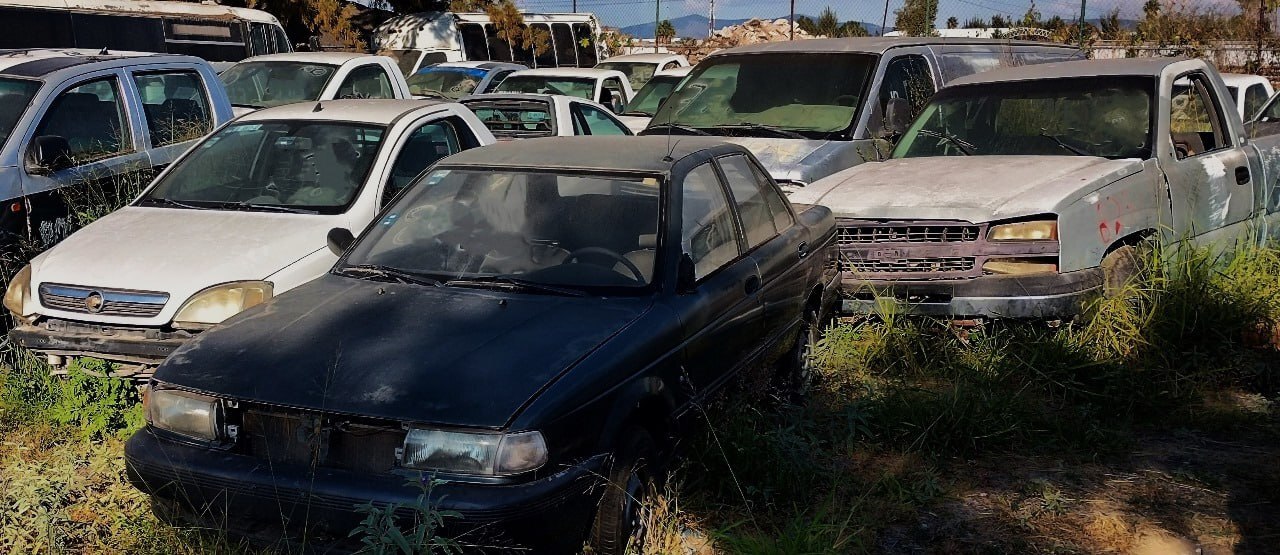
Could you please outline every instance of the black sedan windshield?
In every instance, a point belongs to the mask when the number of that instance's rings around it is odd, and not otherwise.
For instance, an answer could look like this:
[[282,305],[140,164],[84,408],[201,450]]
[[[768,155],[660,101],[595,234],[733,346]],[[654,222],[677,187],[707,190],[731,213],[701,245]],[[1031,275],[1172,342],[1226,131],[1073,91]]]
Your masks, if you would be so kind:
[[926,108],[902,138],[894,152],[895,158],[953,155],[1080,155],[1113,158],[1148,158],[1151,154],[1150,130],[1153,80],[1149,78],[1093,77],[987,84],[943,89]]
[[700,62],[681,85],[659,109],[650,126],[657,127],[667,124],[698,129],[708,133],[728,135],[752,135],[766,131],[761,128],[775,128],[817,137],[848,129],[862,102],[862,95],[876,62],[876,57],[862,54],[817,54],[801,56],[785,54],[751,54],[714,57]]
[[382,127],[342,122],[271,121],[234,123],[217,132],[201,143],[150,191],[138,200],[138,204],[193,208],[218,208],[335,213],[343,212],[364,183],[384,134]]
[[338,272],[358,276],[360,271],[393,273],[440,281],[447,285],[489,284],[581,288],[636,288],[651,282],[658,234],[660,179],[653,177],[588,174],[568,174],[440,168],[426,174],[408,190],[360,240]]

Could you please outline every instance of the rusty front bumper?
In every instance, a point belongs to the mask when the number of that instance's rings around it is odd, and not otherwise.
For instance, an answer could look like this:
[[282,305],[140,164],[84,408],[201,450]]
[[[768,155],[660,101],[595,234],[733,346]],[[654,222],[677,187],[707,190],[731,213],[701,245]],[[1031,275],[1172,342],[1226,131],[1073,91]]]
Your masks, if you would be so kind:
[[1099,267],[1072,272],[1028,275],[994,275],[965,279],[921,281],[897,280],[860,280],[847,275],[842,285],[843,300],[842,308],[845,313],[863,314],[890,311],[901,314],[962,317],[973,316],[996,318],[1061,318],[1079,313],[1086,301],[1100,291],[1104,275]]
[[44,355],[75,356],[87,356],[112,361],[146,365],[157,365],[178,347],[194,336],[190,333],[181,331],[165,331],[149,328],[135,328],[99,325],[50,319],[35,325],[30,324],[17,326],[8,332],[10,339],[28,349]]

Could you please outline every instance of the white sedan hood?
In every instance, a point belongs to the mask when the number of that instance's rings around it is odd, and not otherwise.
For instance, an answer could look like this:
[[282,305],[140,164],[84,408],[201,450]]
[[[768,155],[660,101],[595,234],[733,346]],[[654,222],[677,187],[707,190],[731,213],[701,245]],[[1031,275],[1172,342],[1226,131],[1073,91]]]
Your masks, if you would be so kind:
[[165,324],[192,294],[212,285],[235,281],[264,279],[304,257],[326,247],[326,234],[332,227],[347,227],[346,216],[180,209],[127,206],[92,223],[33,260],[33,288],[45,283],[169,293],[170,299],[156,318],[126,318],[64,312],[42,308],[41,313],[80,320],[147,325]]

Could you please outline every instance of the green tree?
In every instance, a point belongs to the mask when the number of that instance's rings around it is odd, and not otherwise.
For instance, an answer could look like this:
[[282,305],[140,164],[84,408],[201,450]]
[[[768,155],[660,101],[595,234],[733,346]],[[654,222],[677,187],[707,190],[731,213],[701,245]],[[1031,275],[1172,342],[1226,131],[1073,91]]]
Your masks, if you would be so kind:
[[947,19],[946,23],[947,29],[957,29],[959,25],[958,17],[952,16]]
[[277,17],[295,42],[306,43],[313,37],[317,39],[321,45],[356,50],[363,49],[365,45],[353,20],[359,14],[359,9],[349,3],[344,4],[338,0],[227,0],[223,3],[232,6],[241,6],[263,10]]
[[672,23],[668,20],[664,19],[657,25],[656,32],[656,39],[660,42],[670,42],[676,35],[676,31]]
[[818,35],[817,28],[815,21],[810,17],[801,15],[796,17],[796,27],[801,30],[810,35]]
[[855,21],[846,21],[839,26],[838,35],[842,37],[864,37],[869,36],[869,32],[862,23]]
[[991,16],[990,25],[993,28],[1007,28],[1012,26],[1007,18],[999,14]]
[[895,28],[905,34],[912,36],[928,36],[933,35],[938,11],[938,0],[905,0],[902,8],[895,11]]
[[1041,12],[1037,10],[1034,0],[1032,0],[1028,9],[1024,15],[1020,23],[1021,27],[1031,27],[1033,28],[1041,26]]
[[1116,40],[1120,38],[1124,30],[1120,18],[1120,12],[1119,8],[1114,8],[1103,16],[1099,22],[1101,30],[1101,37],[1105,40]]
[[829,37],[836,37],[839,29],[839,21],[835,12],[829,5],[823,9],[816,21],[815,26],[817,31],[816,34]]
[[972,17],[964,21],[963,28],[968,29],[977,29],[988,28],[988,22],[982,18]]

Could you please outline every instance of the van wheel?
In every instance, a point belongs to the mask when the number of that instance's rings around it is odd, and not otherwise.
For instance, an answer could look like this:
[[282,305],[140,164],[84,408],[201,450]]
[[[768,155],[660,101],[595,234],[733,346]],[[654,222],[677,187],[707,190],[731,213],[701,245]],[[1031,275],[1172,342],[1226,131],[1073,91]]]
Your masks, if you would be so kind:
[[1139,249],[1131,245],[1123,245],[1105,256],[1101,263],[1101,268],[1103,272],[1103,293],[1106,298],[1113,298],[1122,295],[1131,282],[1140,275],[1143,263]]
[[591,529],[589,542],[593,555],[624,555],[629,546],[638,550],[644,544],[649,504],[656,489],[656,482],[654,474],[655,445],[650,434],[642,429],[634,427],[627,430],[622,445],[615,454],[615,459]]

